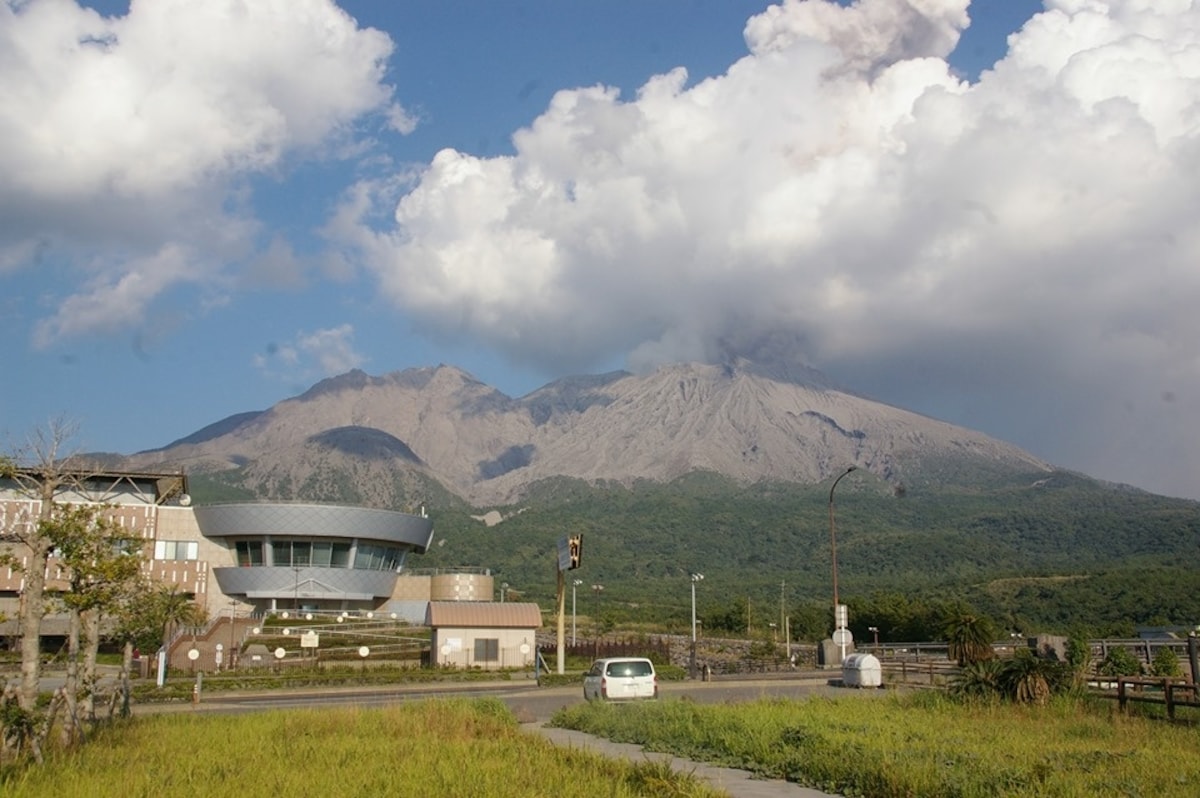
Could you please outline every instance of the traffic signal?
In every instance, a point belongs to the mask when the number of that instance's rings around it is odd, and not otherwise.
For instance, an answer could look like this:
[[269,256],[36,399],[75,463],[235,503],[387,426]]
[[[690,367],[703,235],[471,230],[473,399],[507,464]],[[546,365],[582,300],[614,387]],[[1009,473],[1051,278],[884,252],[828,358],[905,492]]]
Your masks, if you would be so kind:
[[579,568],[581,563],[582,539],[582,534],[569,537],[568,542],[568,555],[569,561],[567,570],[573,570]]

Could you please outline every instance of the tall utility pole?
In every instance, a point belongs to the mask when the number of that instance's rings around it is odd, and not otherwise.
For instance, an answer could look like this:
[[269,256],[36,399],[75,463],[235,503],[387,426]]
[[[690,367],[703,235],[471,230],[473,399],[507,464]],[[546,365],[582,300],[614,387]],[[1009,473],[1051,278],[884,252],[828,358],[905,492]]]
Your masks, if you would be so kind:
[[781,580],[780,599],[780,616],[779,627],[784,635],[786,653],[790,660],[790,631],[788,628],[785,604],[785,590],[786,580]]
[[556,645],[557,649],[556,664],[557,674],[562,675],[565,671],[565,583],[564,570],[560,568],[557,572],[557,589],[556,596],[557,612]]
[[841,479],[856,470],[857,466],[851,465],[840,475],[834,481],[830,490],[828,504],[831,545],[834,628],[834,641],[839,647],[840,657],[844,661],[846,647],[851,640],[849,630],[845,628],[847,624],[847,617],[839,602],[834,501],[834,491]]
[[780,628],[783,629],[785,625],[786,621],[785,602],[784,593],[786,581],[781,581],[780,600]]
[[696,675],[697,663],[697,630],[696,607],[696,583],[704,578],[704,575],[700,573],[693,573],[690,575],[691,587],[691,639],[690,662],[690,677],[694,679]]

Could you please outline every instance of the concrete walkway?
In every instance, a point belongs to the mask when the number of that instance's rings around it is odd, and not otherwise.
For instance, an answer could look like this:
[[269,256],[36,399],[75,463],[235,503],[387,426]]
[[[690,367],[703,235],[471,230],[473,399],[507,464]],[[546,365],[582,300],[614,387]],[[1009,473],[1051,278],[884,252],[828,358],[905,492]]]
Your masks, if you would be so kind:
[[838,798],[830,794],[807,788],[782,780],[767,780],[759,778],[747,771],[710,765],[679,758],[666,753],[647,751],[640,745],[614,742],[578,731],[550,727],[541,722],[522,724],[522,729],[532,734],[538,734],[559,746],[585,750],[633,762],[652,761],[666,761],[677,772],[687,773],[706,781],[715,788],[723,790],[735,798]]

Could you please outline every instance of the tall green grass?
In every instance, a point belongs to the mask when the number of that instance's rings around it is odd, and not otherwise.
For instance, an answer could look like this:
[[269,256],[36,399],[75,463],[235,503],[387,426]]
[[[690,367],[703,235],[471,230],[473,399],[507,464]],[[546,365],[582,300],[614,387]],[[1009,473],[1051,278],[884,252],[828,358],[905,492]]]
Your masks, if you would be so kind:
[[428,700],[382,709],[342,709],[279,711],[233,716],[182,712],[136,718],[130,723],[107,728],[75,754],[55,754],[45,765],[7,774],[0,784],[0,795],[13,798],[92,798],[98,796],[149,798],[231,795],[262,796],[447,796],[512,798],[545,795],[573,798],[667,796],[706,798],[723,795],[687,774],[675,774],[666,763],[612,761],[577,749],[563,749],[522,730],[506,706],[496,699],[477,700]]
[[770,700],[734,705],[701,705],[685,700],[616,706],[602,704],[576,705],[560,711],[551,723],[702,761],[750,770],[766,777],[786,779],[829,792],[883,798],[906,796],[965,798],[1004,796],[1176,796],[1192,798],[1200,794],[1200,736],[1196,729],[1126,716],[1076,699],[1057,700],[1042,708],[1001,703],[961,704],[934,693],[891,695],[868,700],[858,697],[798,701]]

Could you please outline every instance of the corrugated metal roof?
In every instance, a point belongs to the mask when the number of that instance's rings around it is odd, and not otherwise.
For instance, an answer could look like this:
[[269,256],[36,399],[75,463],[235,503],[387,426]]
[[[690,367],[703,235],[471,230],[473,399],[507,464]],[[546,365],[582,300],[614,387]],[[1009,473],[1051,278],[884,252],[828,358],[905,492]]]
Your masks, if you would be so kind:
[[536,629],[542,626],[541,611],[536,603],[504,602],[434,602],[429,603],[426,625],[435,628],[513,628]]

